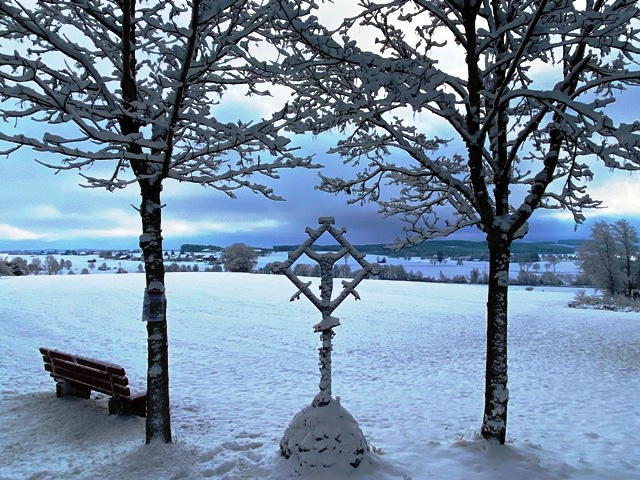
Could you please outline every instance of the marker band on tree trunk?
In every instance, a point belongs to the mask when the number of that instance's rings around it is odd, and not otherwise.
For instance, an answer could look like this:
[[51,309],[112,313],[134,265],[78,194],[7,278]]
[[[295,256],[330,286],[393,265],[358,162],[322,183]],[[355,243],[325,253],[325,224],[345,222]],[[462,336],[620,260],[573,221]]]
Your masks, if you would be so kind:
[[166,302],[166,297],[164,291],[156,288],[145,289],[143,308],[142,322],[161,322],[165,320]]

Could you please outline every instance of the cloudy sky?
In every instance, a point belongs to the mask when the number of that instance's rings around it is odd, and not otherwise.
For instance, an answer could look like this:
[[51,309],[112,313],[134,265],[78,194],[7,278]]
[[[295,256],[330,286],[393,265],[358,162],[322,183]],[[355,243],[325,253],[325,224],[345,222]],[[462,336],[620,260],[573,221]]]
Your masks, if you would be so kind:
[[[269,247],[280,244],[298,244],[307,238],[304,229],[308,226],[316,227],[319,216],[335,216],[337,226],[347,228],[347,238],[356,243],[389,243],[402,234],[402,224],[396,219],[381,219],[375,205],[346,205],[346,196],[337,196],[313,190],[318,183],[317,171],[284,171],[281,180],[274,184],[276,191],[288,200],[281,202],[273,202],[250,192],[240,192],[234,200],[219,192],[199,186],[169,181],[165,183],[164,235],[167,248],[177,248],[184,243],[200,243],[224,246],[239,241],[255,246]],[[75,172],[56,172],[36,163],[29,152],[24,151],[7,158],[0,158],[0,187],[2,203],[0,210],[0,250],[52,248],[137,248],[140,226],[137,212],[132,207],[140,202],[136,184],[112,193],[100,189],[89,189],[80,187],[81,179]],[[604,200],[608,208],[588,213],[588,221],[575,231],[573,220],[553,212],[535,211],[527,240],[551,240],[586,237],[594,221],[626,218],[640,228],[637,216],[640,211],[637,174],[609,171],[599,168],[590,187],[592,197]],[[342,166],[340,159],[325,154],[328,141],[308,141],[305,149],[316,152],[316,158],[336,172],[343,170],[347,176],[350,168]],[[475,229],[458,233],[455,238],[481,240],[479,232]]]
[[[219,192],[194,185],[165,182],[164,236],[166,248],[177,248],[184,243],[213,244],[223,246],[239,241],[255,246],[269,247],[279,244],[296,244],[307,239],[304,228],[316,225],[319,216],[335,216],[337,226],[347,227],[347,237],[354,243],[389,243],[402,234],[402,223],[397,219],[381,219],[375,205],[346,205],[346,197],[319,192],[313,189],[319,182],[316,171],[283,171],[281,180],[273,184],[275,191],[286,198],[286,202],[273,202],[247,191],[238,193],[238,199],[234,200]],[[79,187],[82,178],[73,172],[56,172],[36,163],[34,154],[26,150],[21,150],[8,157],[0,157],[0,251],[15,249],[78,248],[137,248],[141,228],[137,213],[133,207],[140,202],[136,184],[117,192]],[[640,198],[638,186],[638,176],[623,172],[611,172],[597,166],[589,191],[592,197],[604,201],[607,209],[588,212],[588,221],[575,231],[572,219],[565,215],[542,211],[535,212],[527,240],[554,240],[586,237],[593,222],[600,220],[614,221],[625,217],[640,230]],[[338,132],[314,139],[303,137],[295,140],[305,153],[314,153],[318,162],[326,165],[332,174],[352,175],[353,170],[342,165],[340,159],[324,152],[339,139]],[[617,119],[629,122],[637,119],[635,93],[627,93],[624,101],[615,106]],[[453,238],[482,240],[480,233],[476,229],[460,232]],[[17,133],[14,125],[0,121],[0,129],[5,133]],[[255,99],[249,104],[238,98],[238,109],[256,109]],[[442,63],[456,60],[443,58]]]

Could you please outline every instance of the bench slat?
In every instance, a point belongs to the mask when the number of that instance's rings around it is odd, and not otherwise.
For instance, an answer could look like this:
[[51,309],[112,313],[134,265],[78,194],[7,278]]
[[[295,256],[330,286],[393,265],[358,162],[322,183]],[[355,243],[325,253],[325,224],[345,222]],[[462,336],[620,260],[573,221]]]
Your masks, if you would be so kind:
[[57,359],[86,366],[98,370],[108,370],[121,376],[126,376],[125,371],[122,366],[115,364],[82,357],[77,357],[55,350],[40,348],[40,350],[44,357],[48,357],[53,361]]
[[126,386],[130,383],[124,372],[116,371],[115,372],[110,369],[105,370],[101,370],[64,360],[54,360],[55,364],[45,361],[45,364],[52,365],[52,368],[57,371],[62,368],[66,370],[72,371],[82,375],[93,376],[110,381],[117,385]]
[[84,385],[92,389],[108,395],[122,397],[129,397],[131,393],[129,387],[116,383],[112,383],[107,375],[97,375],[93,374],[88,371],[83,371],[75,369],[62,367],[59,364],[54,370],[50,364],[45,364],[45,370],[51,373],[51,376],[68,380],[72,382]]

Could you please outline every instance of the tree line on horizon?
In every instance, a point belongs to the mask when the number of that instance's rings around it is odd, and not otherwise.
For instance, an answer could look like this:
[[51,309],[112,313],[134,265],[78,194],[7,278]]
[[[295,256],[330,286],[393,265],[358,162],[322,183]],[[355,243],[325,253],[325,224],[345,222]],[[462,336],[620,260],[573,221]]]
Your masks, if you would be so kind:
[[[524,243],[519,252],[512,253],[512,262],[519,263],[520,269],[516,277],[510,277],[509,283],[513,285],[540,286],[555,286],[566,285],[597,288],[610,298],[619,295],[634,299],[640,296],[640,262],[638,258],[639,243],[637,230],[625,219],[621,219],[612,224],[602,221],[596,222],[590,232],[590,237],[576,243],[578,248],[573,255],[568,254],[558,255],[546,251],[547,242]],[[215,251],[221,254],[219,259],[207,266],[203,267],[180,264],[174,261],[166,264],[166,272],[238,272],[271,274],[271,262],[256,270],[258,254],[255,249],[242,243],[236,243],[225,248],[201,244],[183,244],[179,250],[181,254],[208,251]],[[59,261],[54,255],[48,253],[43,260],[38,257],[31,258],[31,263],[19,256],[0,260],[0,276],[44,275],[74,274],[72,261],[61,257]],[[376,279],[418,282],[464,284],[488,284],[487,271],[474,268],[466,275],[454,275],[450,277],[440,271],[437,277],[409,270],[402,265],[390,265],[382,263]],[[487,260],[477,256],[483,242],[451,241],[453,247],[460,247],[462,242],[467,248],[453,248],[458,256],[446,258],[442,250],[447,241],[440,241],[427,251],[433,255],[421,259],[430,258],[434,265],[450,259],[462,266],[464,260],[462,254],[470,256],[466,260]],[[576,262],[581,272],[577,277],[569,280],[556,274],[555,267],[559,261],[568,259]],[[299,263],[294,267],[294,273],[299,276],[320,277],[320,269],[318,265]],[[352,270],[348,264],[334,266],[333,274],[334,278],[352,278],[358,274],[358,270]],[[89,261],[79,274],[88,274],[95,268],[105,271],[110,269],[104,261],[99,267],[95,261]],[[114,257],[113,251],[105,250],[98,253],[100,258],[109,259]],[[369,252],[362,251],[368,246],[357,247],[360,252],[372,254],[378,252],[377,245],[368,245],[374,248]],[[279,246],[273,251],[292,251],[292,246]],[[321,251],[336,251],[330,245],[316,247]],[[121,266],[114,269],[115,273],[128,273]],[[175,250],[164,254],[169,259],[175,257]],[[144,273],[143,264],[139,263],[136,273]],[[540,273],[542,262],[546,271]],[[410,259],[410,255],[404,254],[404,259]],[[541,250],[547,252],[540,255]]]
[[[429,241],[425,241],[417,245],[410,246],[406,245],[399,249],[390,245],[380,244],[355,245],[360,252],[371,255],[384,256],[395,258],[408,258],[412,257],[427,258],[440,254],[453,258],[470,258],[483,261],[489,259],[488,245],[486,241],[452,240],[440,239]],[[563,241],[559,240],[555,242],[530,242],[522,241],[514,242],[511,252],[513,258],[521,255],[534,254],[540,255],[544,254],[567,255],[575,253],[575,249],[581,244],[582,240],[571,240]],[[274,245],[273,252],[286,252],[295,250],[296,245]],[[313,248],[319,251],[338,251],[341,247],[337,245],[320,245]]]

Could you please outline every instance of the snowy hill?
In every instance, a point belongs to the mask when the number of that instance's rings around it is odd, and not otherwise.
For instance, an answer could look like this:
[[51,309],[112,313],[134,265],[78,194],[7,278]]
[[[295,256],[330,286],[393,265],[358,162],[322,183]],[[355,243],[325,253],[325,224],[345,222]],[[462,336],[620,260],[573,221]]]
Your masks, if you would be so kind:
[[141,316],[144,275],[101,275],[0,277],[0,321],[5,347],[0,372],[0,479],[174,479],[281,480],[293,478],[337,480],[520,479],[639,479],[640,447],[635,439],[640,423],[640,327],[636,314],[567,309],[573,289],[511,288],[509,444],[505,447],[489,446],[477,438],[482,414],[486,291],[484,286],[394,282],[367,280],[358,288],[362,301],[347,300],[334,314],[342,320],[334,341],[334,390],[379,454],[349,474],[332,472],[297,476],[278,452],[278,442],[295,413],[310,402],[318,390],[317,349],[320,341],[312,329],[320,316],[307,301],[287,302],[295,289],[284,277],[203,272],[171,274],[167,276],[174,445],[143,445],[144,419],[108,416],[105,396],[94,394],[90,400],[55,397],[53,381],[43,369],[37,347],[46,346],[119,363],[125,366],[134,384],[143,385],[146,371],[146,332]]

